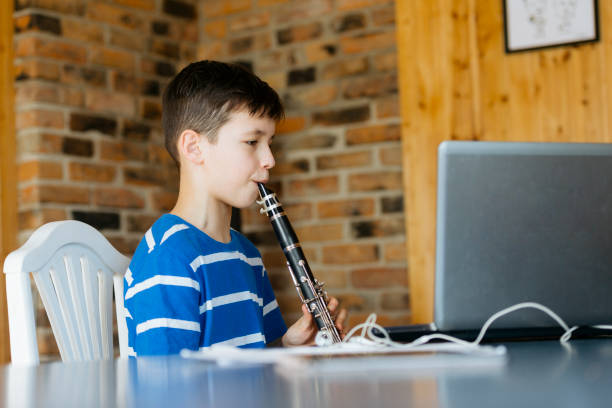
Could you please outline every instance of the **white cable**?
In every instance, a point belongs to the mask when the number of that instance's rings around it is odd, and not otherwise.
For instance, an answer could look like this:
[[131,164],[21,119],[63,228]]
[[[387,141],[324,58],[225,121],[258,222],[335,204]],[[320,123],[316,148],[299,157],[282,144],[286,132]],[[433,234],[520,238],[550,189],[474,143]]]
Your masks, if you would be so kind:
[[[534,308],[543,311],[556,321],[565,331],[559,340],[562,344],[566,343],[570,340],[572,332],[578,328],[578,326],[569,327],[557,314],[547,307],[535,302],[524,302],[509,307],[495,313],[485,322],[475,340],[471,342],[441,333],[436,333],[422,336],[409,343],[399,343],[391,340],[386,330],[381,326],[375,322],[376,318],[375,314],[369,315],[365,322],[356,326],[347,334],[343,340],[344,343],[362,343],[375,344],[389,347],[412,348],[426,344],[435,339],[447,341],[471,348],[478,347],[490,325],[499,318],[520,309],[529,308]],[[377,329],[384,336],[382,337],[373,334],[373,329]],[[592,327],[600,328],[612,329],[612,326],[601,325]],[[357,330],[361,330],[361,336],[354,337]]]

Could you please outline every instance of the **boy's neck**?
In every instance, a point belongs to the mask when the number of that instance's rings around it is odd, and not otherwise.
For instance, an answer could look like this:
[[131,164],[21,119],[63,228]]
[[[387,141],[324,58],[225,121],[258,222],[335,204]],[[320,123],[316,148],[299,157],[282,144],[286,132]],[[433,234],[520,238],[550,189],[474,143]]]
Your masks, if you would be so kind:
[[212,238],[223,243],[228,243],[231,239],[230,233],[231,213],[231,206],[212,198],[207,195],[202,195],[202,192],[181,183],[179,191],[179,195],[176,204],[170,213],[178,216],[200,229]]

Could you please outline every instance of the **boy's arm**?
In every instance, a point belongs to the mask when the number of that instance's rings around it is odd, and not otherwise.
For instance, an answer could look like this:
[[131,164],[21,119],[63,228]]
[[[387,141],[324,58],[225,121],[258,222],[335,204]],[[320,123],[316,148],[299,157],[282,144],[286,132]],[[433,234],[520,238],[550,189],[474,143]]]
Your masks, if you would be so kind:
[[201,320],[199,310],[201,288],[192,271],[188,269],[188,265],[183,265],[173,254],[167,253],[162,256],[155,257],[143,265],[148,273],[142,279],[134,281],[126,290],[125,303],[130,312],[133,330],[133,342],[132,346],[137,355],[144,355],[175,354],[184,348],[197,350],[200,344]]

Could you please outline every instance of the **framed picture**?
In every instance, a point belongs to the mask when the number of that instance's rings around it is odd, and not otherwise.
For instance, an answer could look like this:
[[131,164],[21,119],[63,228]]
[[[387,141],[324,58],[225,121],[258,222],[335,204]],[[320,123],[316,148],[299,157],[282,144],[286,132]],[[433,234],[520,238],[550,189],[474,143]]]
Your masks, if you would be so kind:
[[567,45],[599,41],[598,6],[598,0],[503,0],[505,40],[505,50],[509,53]]

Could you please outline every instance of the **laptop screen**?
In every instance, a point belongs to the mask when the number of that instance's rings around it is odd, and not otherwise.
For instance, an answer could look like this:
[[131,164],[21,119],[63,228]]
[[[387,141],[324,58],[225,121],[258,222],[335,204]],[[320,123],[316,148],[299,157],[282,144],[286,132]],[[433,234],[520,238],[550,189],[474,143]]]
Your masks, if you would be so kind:
[[[493,313],[520,302],[533,301],[549,307],[570,325],[612,324],[612,157],[612,144],[479,142],[443,142],[439,148],[436,247],[435,295],[435,322],[439,330],[463,330],[478,329]],[[503,317],[493,324],[492,328],[521,328],[558,326],[549,316],[537,310],[524,309]]]

